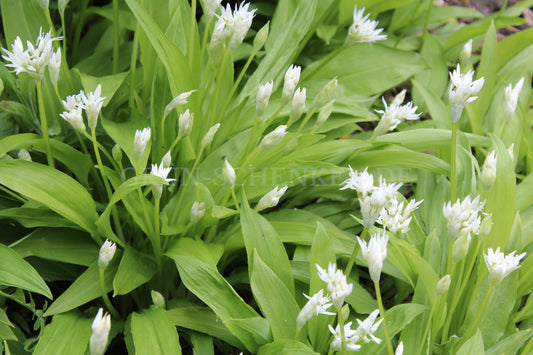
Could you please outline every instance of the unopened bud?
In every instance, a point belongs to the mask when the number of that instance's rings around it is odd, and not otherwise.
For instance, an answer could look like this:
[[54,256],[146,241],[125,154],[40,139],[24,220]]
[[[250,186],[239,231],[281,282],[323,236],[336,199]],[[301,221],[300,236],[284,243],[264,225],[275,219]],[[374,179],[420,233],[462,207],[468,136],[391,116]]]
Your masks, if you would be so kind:
[[485,216],[481,222],[479,230],[479,236],[480,240],[482,240],[487,237],[490,233],[492,228],[493,223],[492,218],[492,214],[489,214]]
[[135,134],[134,141],[134,159],[137,164],[140,160],[141,160],[151,135],[151,129],[148,127],[141,130],[137,130]]
[[65,11],[66,7],[70,0],[59,0],[58,3],[58,9],[61,15],[64,16]]
[[162,294],[157,291],[153,290],[151,290],[151,296],[153,304],[157,307],[163,308],[167,307],[165,305],[165,300]]
[[190,133],[192,129],[193,125],[193,117],[194,115],[187,109],[184,113],[180,114],[178,121],[179,128],[178,135],[182,138],[187,137]]
[[318,115],[317,121],[316,122],[317,126],[319,126],[326,122],[333,110],[335,100],[331,100],[321,109]]
[[216,133],[220,126],[220,123],[217,123],[209,129],[205,136],[203,138],[201,142],[201,148],[202,150],[208,145],[211,143]]
[[400,106],[403,102],[405,100],[406,90],[407,89],[403,89],[401,92],[396,95],[390,105],[393,106],[393,105],[398,106]]
[[344,304],[341,308],[340,312],[341,316],[344,321],[345,324],[348,318],[350,314],[349,304]]
[[229,163],[227,159],[224,159],[223,171],[223,175],[226,182],[232,187],[234,187],[236,178],[236,176],[235,172],[233,168]]
[[113,158],[117,163],[121,162],[122,158],[122,151],[118,144],[115,144],[113,148],[112,149],[112,154]]
[[269,22],[267,22],[257,33],[255,39],[254,37],[253,46],[253,52],[258,52],[264,45],[268,37],[269,31]]
[[315,99],[313,103],[313,107],[317,109],[319,109],[324,106],[327,102],[331,100],[336,90],[338,83],[337,78],[334,78],[324,86]]
[[100,269],[105,269],[113,258],[116,251],[116,244],[108,240],[106,240],[101,247],[99,252],[98,261],[98,265]]
[[298,88],[295,92],[293,98],[291,106],[291,110],[290,115],[289,122],[292,123],[296,122],[301,116],[305,110],[306,90],[305,88],[302,89]]
[[287,132],[286,131],[287,126],[285,125],[281,125],[276,128],[276,129],[265,136],[262,140],[260,144],[260,148],[264,150],[266,150],[270,149],[276,145],[283,139]]
[[259,86],[256,98],[256,115],[257,117],[261,117],[265,111],[268,105],[271,95],[273,87],[273,82],[271,79],[271,81]]
[[92,333],[89,342],[90,355],[103,355],[105,351],[111,326],[111,316],[107,313],[104,314],[102,308],[100,308],[91,326]]
[[452,258],[453,263],[456,263],[463,259],[466,255],[471,241],[471,236],[468,234],[460,236],[458,239],[457,238],[453,245]]
[[446,275],[440,279],[437,284],[435,293],[437,297],[442,295],[448,292],[451,282],[451,277],[450,275]]
[[284,78],[284,83],[281,101],[281,105],[283,106],[287,104],[292,96],[300,79],[301,67],[292,65],[288,69]]
[[297,149],[299,145],[301,140],[301,136],[299,135],[289,140],[285,146],[283,150],[283,154],[284,156],[288,155]]
[[37,2],[42,9],[45,10],[49,8],[49,0],[37,0]]
[[482,169],[481,178],[483,189],[485,191],[490,191],[492,188],[496,179],[497,171],[497,158],[494,150],[489,154],[488,154],[485,161]]
[[180,94],[171,100],[171,102],[165,107],[164,114],[165,116],[169,114],[173,109],[177,107],[185,104],[188,103],[188,99],[191,94],[197,90],[190,90],[192,91],[185,92]]
[[22,160],[29,161],[30,161],[31,163],[32,159],[29,153],[26,149],[20,149],[18,153],[18,158]]
[[190,217],[190,221],[191,223],[195,223],[202,219],[206,212],[206,207],[204,202],[201,202],[195,201],[192,206],[191,208]]
[[470,60],[472,52],[472,44],[473,40],[471,38],[470,40],[466,42],[461,51],[459,56],[460,64],[465,67],[467,66]]
[[285,186],[279,190],[277,186],[275,188],[263,196],[260,200],[255,208],[258,212],[267,208],[273,207],[277,205],[281,196],[285,193],[289,186]]
[[171,166],[172,162],[171,154],[170,149],[163,157],[161,162],[163,167],[164,168],[168,168]]

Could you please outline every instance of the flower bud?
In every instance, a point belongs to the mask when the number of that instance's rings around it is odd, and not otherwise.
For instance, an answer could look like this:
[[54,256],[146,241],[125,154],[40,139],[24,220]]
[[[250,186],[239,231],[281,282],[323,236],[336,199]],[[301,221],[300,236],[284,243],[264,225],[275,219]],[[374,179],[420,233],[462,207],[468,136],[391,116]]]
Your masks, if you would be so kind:
[[59,47],[56,52],[51,54],[49,64],[49,76],[53,86],[57,86],[61,64],[61,50]]
[[113,258],[116,250],[116,244],[108,240],[106,240],[101,247],[99,252],[98,261],[98,265],[100,269],[105,269]]
[[137,164],[142,158],[148,142],[150,139],[151,134],[151,130],[150,127],[148,127],[141,130],[136,130],[135,136],[134,139],[134,159]]
[[113,158],[117,163],[121,162],[122,158],[122,151],[118,144],[115,144],[113,148],[112,149],[112,154]]
[[102,307],[100,308],[93,322],[91,327],[92,333],[90,338],[90,342],[89,346],[91,355],[103,355],[107,344],[109,334],[111,327],[111,319],[109,314],[107,312],[104,316]]
[[284,187],[278,190],[278,189],[277,185],[276,188],[275,188],[263,196],[260,200],[255,208],[258,212],[267,208],[273,207],[277,205],[281,196],[285,193],[288,188],[288,186],[284,186]]
[[65,111],[59,115],[65,120],[71,124],[74,129],[80,132],[84,132],[87,130],[83,121],[82,110],[80,107],[76,107],[69,111]]
[[49,0],[37,0],[37,2],[39,5],[43,10],[47,10],[49,7]]
[[171,155],[170,149],[163,157],[161,162],[164,169],[165,168],[169,168],[171,165],[172,162]]
[[401,92],[396,95],[390,105],[393,106],[393,105],[397,106],[401,106],[404,100],[405,100],[406,90],[407,89],[403,89]]
[[448,292],[451,282],[451,277],[450,275],[446,275],[440,279],[437,284],[435,293],[437,297],[442,295]]
[[401,341],[398,345],[395,351],[395,354],[393,355],[403,355],[404,349],[403,341]]
[[22,160],[29,161],[30,161],[31,163],[32,159],[29,153],[26,149],[20,149],[18,153],[18,158]]
[[273,87],[273,82],[271,79],[271,81],[259,86],[256,98],[256,115],[257,117],[261,117],[265,111],[268,105],[271,95]]
[[70,0],[59,0],[58,3],[58,9],[62,17],[63,16],[64,16],[65,11],[66,7]]
[[335,100],[330,100],[327,104],[323,106],[318,115],[317,122],[316,120],[316,125],[319,126],[326,122],[333,110]]
[[493,223],[492,218],[492,214],[489,214],[485,216],[481,222],[479,232],[479,237],[481,241],[489,235],[491,231]]
[[490,191],[496,179],[497,171],[497,158],[494,150],[489,154],[488,154],[485,161],[482,169],[481,178],[483,189],[485,191]]
[[286,131],[287,126],[285,125],[281,125],[276,128],[276,129],[265,136],[260,143],[260,148],[264,150],[266,150],[270,149],[279,143],[284,137],[287,132]]
[[201,142],[201,148],[202,150],[208,145],[212,142],[213,138],[220,126],[220,123],[217,123],[209,129],[205,136],[203,138]]
[[157,307],[162,308],[166,308],[165,304],[165,300],[162,294],[157,291],[153,290],[151,290],[151,296],[153,304]]
[[179,137],[183,138],[188,136],[190,133],[192,129],[193,125],[193,114],[189,112],[188,108],[184,113],[180,114],[178,121],[179,129],[178,133]]
[[292,96],[300,79],[301,67],[297,66],[291,65],[288,69],[285,75],[284,80],[284,84],[281,101],[281,105],[283,106],[287,104]]
[[269,31],[269,22],[267,22],[257,33],[254,39],[253,43],[253,47],[252,51],[254,52],[258,52],[264,45],[268,37]]
[[232,187],[234,187],[236,178],[236,176],[235,172],[233,168],[229,163],[227,159],[224,159],[223,171],[223,175],[226,182]]
[[314,100],[313,105],[314,108],[319,109],[323,107],[327,102],[331,100],[336,90],[338,83],[337,78],[334,78],[325,85]]
[[202,219],[206,212],[206,207],[204,202],[201,202],[195,201],[192,206],[191,208],[190,217],[190,221],[191,223],[195,223]]
[[185,104],[188,103],[188,99],[191,94],[197,90],[190,90],[192,91],[185,92],[180,94],[171,100],[171,102],[165,107],[164,114],[165,116],[169,114],[173,109],[177,107]]
[[456,263],[463,259],[466,255],[468,251],[469,245],[471,241],[471,237],[470,234],[460,236],[453,244],[452,259],[453,263]]
[[293,98],[291,106],[291,109],[289,121],[291,124],[295,122],[300,118],[303,113],[305,109],[306,91],[305,87],[301,90],[299,87],[295,92]]
[[472,45],[473,39],[469,39],[464,45],[460,53],[459,58],[460,62],[464,67],[468,66],[468,64],[470,60],[472,52]]
[[301,136],[299,135],[289,140],[286,144],[283,150],[283,154],[284,156],[288,155],[293,152],[297,149],[299,145],[301,140]]
[[513,89],[512,84],[509,84],[505,89],[505,99],[504,103],[505,117],[505,122],[510,122],[514,116],[517,107],[519,96],[521,92],[524,82],[523,76],[517,83]]

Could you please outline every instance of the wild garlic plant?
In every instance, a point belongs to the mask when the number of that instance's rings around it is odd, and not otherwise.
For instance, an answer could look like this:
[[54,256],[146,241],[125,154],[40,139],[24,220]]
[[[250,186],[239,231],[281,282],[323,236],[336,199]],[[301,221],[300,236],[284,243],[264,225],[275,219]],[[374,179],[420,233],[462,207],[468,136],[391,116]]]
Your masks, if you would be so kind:
[[[484,352],[490,354],[531,352],[533,263],[527,255],[532,251],[531,156],[531,66],[527,30],[496,42],[497,26],[520,24],[524,1],[485,18],[471,9],[445,7],[427,0],[365,2],[321,0],[226,2],[215,0],[1,1],[4,66],[0,66],[0,176],[1,274],[0,345],[5,353],[57,354],[63,348],[73,353],[229,354],[340,353],[435,354]],[[458,23],[464,17],[477,17],[472,24]]]

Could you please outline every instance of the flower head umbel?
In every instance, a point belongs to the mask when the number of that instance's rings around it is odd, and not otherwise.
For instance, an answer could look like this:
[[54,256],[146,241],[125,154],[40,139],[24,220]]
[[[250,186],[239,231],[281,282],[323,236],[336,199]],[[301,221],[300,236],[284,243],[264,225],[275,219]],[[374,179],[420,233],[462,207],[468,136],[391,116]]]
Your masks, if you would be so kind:
[[364,257],[368,264],[370,276],[373,282],[379,282],[384,260],[385,260],[387,255],[387,251],[388,235],[384,232],[379,232],[371,237],[369,242],[364,241],[357,237],[358,242],[361,248],[363,257]]
[[201,3],[203,9],[205,21],[209,24],[211,22],[215,14],[216,10],[220,7],[221,1],[222,0],[202,0]]
[[518,82],[514,88],[510,83],[505,89],[505,102],[504,106],[505,110],[505,119],[507,122],[511,121],[514,116],[516,109],[520,93],[522,89],[524,81],[524,76]]
[[494,150],[488,154],[484,162],[481,174],[481,178],[482,184],[484,191],[490,191],[495,182],[497,173],[497,159],[495,150]]
[[309,300],[300,312],[297,318],[297,326],[300,328],[304,326],[307,322],[311,318],[316,315],[322,314],[327,315],[335,315],[335,313],[329,312],[328,313],[327,309],[332,306],[331,300],[329,296],[323,296],[323,288],[311,297],[304,294],[305,297]]
[[198,90],[193,90],[185,92],[184,92],[180,94],[171,100],[171,102],[165,107],[164,112],[164,116],[168,115],[171,111],[177,107],[185,104],[188,103],[188,99],[191,94]]
[[[374,135],[378,136],[390,131],[394,130],[402,121],[407,120],[418,120],[421,113],[416,113],[418,107],[413,105],[412,101],[402,106],[403,98],[400,100],[395,99],[388,107],[384,98],[382,97],[383,105],[384,103],[385,110],[375,110],[383,115],[374,131]],[[398,95],[400,98],[406,94],[402,91],[403,92]]]
[[178,124],[179,129],[178,132],[178,136],[182,138],[187,137],[190,133],[192,129],[193,125],[193,115],[188,108],[185,112],[179,115]]
[[260,144],[260,148],[264,150],[266,150],[270,149],[276,145],[283,139],[287,132],[286,130],[288,126],[284,125],[280,125],[273,131],[269,133],[261,140]]
[[[163,161],[158,167],[156,164],[152,164],[150,174],[156,176],[160,177],[166,181],[166,182],[170,182],[176,180],[171,178],[167,178],[169,173],[173,169],[170,167],[165,167]],[[162,192],[162,184],[156,184],[152,186],[152,192],[155,198],[157,199],[161,198]]]
[[91,328],[92,332],[89,345],[91,355],[103,355],[106,347],[111,326],[111,319],[109,314],[103,314],[103,310],[101,307],[93,321]]
[[383,320],[382,318],[376,322],[376,319],[379,314],[379,309],[375,309],[364,321],[357,319],[359,325],[356,331],[358,338],[368,344],[371,340],[377,344],[381,344],[381,340],[372,334],[376,332]]
[[[346,346],[346,350],[351,351],[357,351],[362,347],[356,343],[360,340],[356,331],[351,329],[352,322],[348,322],[348,323],[344,325],[344,341]],[[334,338],[330,344],[330,348],[335,351],[342,351],[342,345],[343,341],[340,327],[340,323],[334,328],[330,325],[328,325],[329,331],[333,334]]]
[[191,208],[190,215],[190,219],[191,223],[193,223],[197,222],[202,219],[206,212],[206,207],[204,202],[201,202],[195,201],[192,206]]
[[100,269],[105,269],[113,258],[116,251],[116,244],[108,240],[106,240],[101,247],[99,252],[98,261],[98,265]]
[[98,84],[94,92],[90,92],[86,95],[84,91],[80,91],[79,97],[81,104],[85,111],[87,116],[88,124],[89,127],[92,131],[96,128],[98,117],[106,97],[101,97],[101,86],[102,85]]
[[454,240],[461,235],[472,234],[478,235],[481,222],[480,214],[486,201],[480,202],[480,195],[472,200],[469,195],[462,201],[458,200],[453,205],[449,202],[445,203],[443,207],[443,215],[445,218],[447,223],[448,237],[452,240]]
[[377,222],[387,228],[392,233],[401,237],[409,231],[409,225],[412,218],[411,213],[418,208],[422,201],[411,200],[404,208],[404,202],[399,202],[395,199],[392,199],[390,204],[383,208],[379,217],[378,216]]
[[66,111],[60,114],[61,117],[72,125],[74,129],[80,132],[84,132],[86,131],[86,127],[83,120],[82,110],[80,107],[76,107],[70,111]]
[[270,191],[261,198],[256,207],[255,210],[259,212],[267,208],[273,207],[277,205],[279,203],[279,199],[281,198],[288,188],[288,186],[284,186],[280,190],[277,185],[273,190]]
[[142,130],[136,130],[134,140],[134,158],[135,162],[139,162],[142,158],[148,142],[150,140],[151,132],[151,127],[147,127]]
[[228,46],[232,50],[237,48],[242,42],[248,31],[251,26],[256,9],[249,10],[250,3],[246,3],[243,1],[239,7],[235,6],[233,13],[231,7],[228,3],[225,8],[222,6],[220,15],[215,14],[218,18],[215,24],[211,41],[211,48],[216,49],[223,45]]
[[281,104],[284,105],[288,103],[293,94],[300,79],[301,70],[300,66],[291,65],[285,73],[283,90],[282,93]]
[[41,28],[35,45],[28,41],[27,42],[27,49],[25,50],[21,39],[18,35],[11,47],[11,51],[2,48],[2,51],[6,54],[1,56],[10,63],[5,66],[13,68],[13,71],[18,75],[23,72],[28,73],[34,80],[43,80],[46,67],[50,64],[53,52],[53,42],[62,39],[62,37],[52,37],[51,30],[44,35]]
[[459,63],[457,67],[451,74],[450,72],[451,84],[449,90],[449,100],[451,107],[451,118],[452,122],[456,122],[460,119],[464,106],[468,103],[472,102],[478,98],[475,96],[481,89],[484,83],[484,79],[483,77],[477,80],[473,81],[474,72],[471,70],[467,73],[463,75],[461,73],[460,66]]
[[495,252],[492,248],[488,248],[487,254],[484,254],[484,259],[490,274],[490,284],[493,286],[500,282],[508,275],[513,271],[520,267],[519,263],[521,259],[525,257],[526,253],[515,255],[516,251],[514,251],[506,256],[503,252],[500,252],[500,247],[498,247]]
[[376,29],[378,21],[369,20],[368,18],[370,14],[366,14],[364,17],[365,8],[358,10],[355,5],[353,16],[353,23],[350,27],[346,41],[348,43],[364,42],[371,43],[387,39],[387,36],[380,34],[383,30],[382,28]]
[[333,304],[336,309],[340,309],[342,306],[346,297],[351,294],[353,288],[353,284],[348,284],[346,277],[341,269],[336,269],[336,264],[329,262],[327,271],[323,269],[316,263],[316,267],[318,271],[318,275],[321,280],[327,283],[327,289],[331,296]]
[[374,190],[374,182],[373,175],[367,172],[368,168],[361,172],[355,171],[349,165],[349,178],[342,183],[341,190],[348,189],[355,190],[363,196],[366,196]]

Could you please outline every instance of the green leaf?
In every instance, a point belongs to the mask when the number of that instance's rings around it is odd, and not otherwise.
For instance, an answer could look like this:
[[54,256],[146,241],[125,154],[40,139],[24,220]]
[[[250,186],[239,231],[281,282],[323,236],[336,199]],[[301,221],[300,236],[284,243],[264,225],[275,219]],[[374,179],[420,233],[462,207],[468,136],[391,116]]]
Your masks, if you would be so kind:
[[[212,309],[215,313],[228,328],[250,351],[255,352],[259,346],[258,339],[266,342],[263,336],[252,329],[246,327],[246,320],[261,318],[237,293],[218,271],[215,264],[218,253],[218,249],[211,251],[212,247],[202,241],[185,238],[175,240],[170,244],[166,255],[174,260],[184,285],[194,294]],[[239,322],[231,321],[238,318]]]
[[96,231],[95,222],[98,217],[95,204],[88,192],[77,182],[67,175],[47,166],[21,160],[0,160],[0,183],[16,192],[41,203],[60,215],[82,227],[93,235]]
[[483,340],[482,336],[480,331],[478,330],[475,335],[466,341],[459,349],[455,355],[485,355]]
[[249,263],[249,271],[251,276],[252,265],[250,261],[255,250],[268,267],[275,273],[292,295],[294,295],[294,285],[289,260],[285,249],[275,230],[267,220],[249,207],[245,194],[243,193],[241,201],[241,225]]
[[267,344],[263,346],[258,350],[257,355],[316,355],[320,353],[315,352],[310,348],[306,345],[295,340],[280,340],[272,343]]
[[529,329],[527,330],[521,331],[511,335],[499,341],[498,343],[486,350],[485,355],[499,355],[503,354],[508,355],[515,355],[519,351],[521,347],[532,335],[532,331]]
[[139,252],[126,245],[124,253],[117,272],[113,280],[114,297],[118,295],[124,295],[149,281],[157,271],[157,265],[152,256]]
[[[96,259],[92,265],[71,284],[69,288],[60,295],[51,305],[44,314],[45,317],[69,311],[95,299],[102,296],[102,291],[100,287],[98,263]],[[118,249],[113,259],[105,270],[104,279],[106,292],[112,291],[112,281],[118,267],[119,261],[121,257],[121,251]]]
[[131,314],[131,331],[136,353],[141,354],[162,354],[182,354],[179,342],[179,337],[175,327],[164,309],[152,306],[150,309],[146,310],[139,314],[135,312]]
[[270,325],[273,333],[274,340],[289,339],[294,338],[296,327],[296,319],[299,312],[299,308],[294,299],[293,293],[288,289],[267,264],[262,261],[256,249],[253,250],[253,259],[248,261],[252,264],[250,282],[254,297]]
[[34,353],[40,355],[51,355],[68,353],[74,355],[85,355],[91,334],[91,329],[92,319],[87,318],[77,311],[71,312],[54,316],[52,322],[46,326],[37,346]]
[[83,232],[69,229],[56,229],[40,228],[31,233],[10,246],[14,250],[24,258],[28,256],[37,256],[45,259],[80,265],[88,266],[98,258],[98,247],[88,234]]
[[22,39],[23,43],[27,40],[34,42],[37,37],[40,26],[43,26],[43,31],[48,31],[48,27],[44,13],[36,1],[28,2],[23,2],[16,0],[2,0],[0,1],[2,16],[2,20],[6,42],[9,44],[9,50],[17,35]]
[[22,289],[41,294],[51,299],[53,298],[49,288],[36,270],[15,251],[8,247],[0,243],[0,284],[2,285],[22,288]]
[[111,100],[116,92],[122,84],[124,80],[129,74],[128,72],[125,72],[107,76],[97,77],[89,75],[82,73],[77,69],[73,69],[73,72],[78,74],[80,78],[81,82],[86,93],[94,91],[99,84],[101,85],[101,97],[105,97],[103,105],[104,107],[108,105]]

